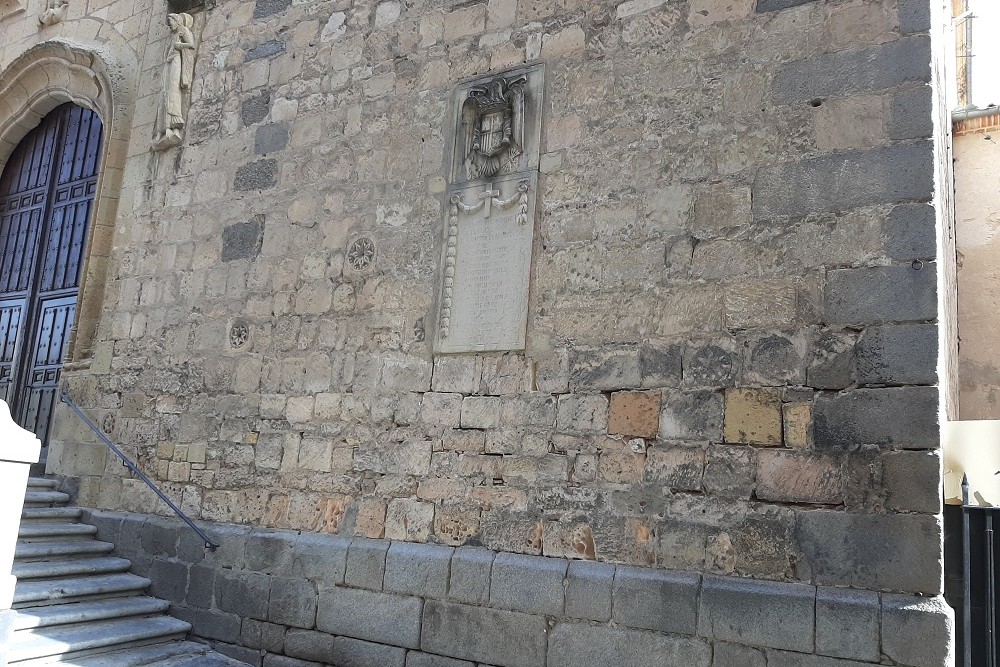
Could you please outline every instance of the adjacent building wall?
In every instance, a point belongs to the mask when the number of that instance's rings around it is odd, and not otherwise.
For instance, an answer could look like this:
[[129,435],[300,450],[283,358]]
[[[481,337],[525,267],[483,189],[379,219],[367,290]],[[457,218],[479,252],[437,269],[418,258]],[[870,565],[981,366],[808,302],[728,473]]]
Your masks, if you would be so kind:
[[1000,132],[1000,113],[992,112],[956,121],[954,141],[955,169],[955,203],[957,227],[960,358],[960,419],[1000,419],[1000,293],[1000,271],[996,262],[1000,248],[1000,142],[993,135]]
[[[382,568],[391,543],[489,549],[494,581],[506,581],[495,565],[515,554],[534,556],[524,575],[540,585],[572,559],[643,568],[656,603],[694,610],[695,626],[653,629],[690,637],[693,664],[708,664],[712,638],[779,650],[786,664],[809,664],[807,654],[914,666],[946,664],[951,629],[941,594],[941,554],[936,241],[930,22],[927,2],[768,0],[393,2],[222,0],[196,17],[200,43],[186,142],[164,153],[151,153],[167,40],[163,10],[118,0],[71,4],[70,18],[40,35],[32,14],[14,15],[0,23],[5,65],[48,35],[126,35],[142,69],[134,80],[134,119],[109,266],[110,280],[88,359],[65,373],[68,390],[193,515],[203,520],[353,538],[364,568]],[[458,81],[526,63],[545,63],[535,246],[526,350],[504,354],[435,355],[452,91]],[[160,511],[149,495],[65,412],[58,414],[48,471],[76,480],[81,505],[143,513]],[[875,650],[845,656],[816,637],[817,600],[829,587],[856,590],[865,615],[839,610],[844,635],[878,636]],[[790,646],[751,632],[750,617],[795,603],[809,624]],[[766,601],[726,603],[729,630],[693,630],[716,622],[705,595],[761,589]],[[211,577],[238,577],[241,601],[264,565],[205,559]],[[362,236],[375,244],[373,266],[359,271],[344,261],[350,245]],[[887,602],[922,620],[872,630],[869,622]],[[252,624],[219,588],[205,608],[228,615],[242,628]],[[196,561],[167,550],[148,555],[191,578]],[[441,654],[508,666],[515,658],[480,656],[467,646]],[[422,606],[425,633],[431,596],[418,589],[410,602],[389,595],[383,603]],[[597,644],[621,634],[602,617],[590,629]],[[538,617],[589,619],[553,601]],[[320,575],[315,589],[340,586],[338,575]],[[213,637],[204,617],[194,631]]]

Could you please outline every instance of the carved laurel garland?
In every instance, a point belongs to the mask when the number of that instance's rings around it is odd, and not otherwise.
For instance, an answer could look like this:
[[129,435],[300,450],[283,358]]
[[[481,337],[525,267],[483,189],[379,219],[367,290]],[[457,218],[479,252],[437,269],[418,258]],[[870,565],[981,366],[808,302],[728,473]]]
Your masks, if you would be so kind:
[[479,195],[479,201],[473,204],[466,204],[460,194],[455,194],[450,197],[449,226],[445,261],[443,302],[440,329],[440,339],[447,339],[450,333],[450,321],[454,288],[454,280],[457,255],[457,243],[459,216],[460,211],[466,213],[474,213],[482,209],[488,200],[495,206],[502,210],[508,210],[516,201],[518,209],[515,221],[520,227],[528,223],[528,194],[530,186],[528,181],[519,181],[515,193],[506,199],[499,199],[500,190],[486,190]]

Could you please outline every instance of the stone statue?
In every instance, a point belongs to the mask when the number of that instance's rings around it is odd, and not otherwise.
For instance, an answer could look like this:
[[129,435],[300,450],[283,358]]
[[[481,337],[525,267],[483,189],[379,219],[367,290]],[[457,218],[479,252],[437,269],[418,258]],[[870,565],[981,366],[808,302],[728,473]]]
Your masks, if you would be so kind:
[[465,164],[468,180],[474,180],[512,173],[518,170],[520,158],[523,152],[524,132],[524,86],[527,79],[524,75],[512,77],[497,77],[484,85],[471,89],[462,109],[462,121],[465,140]]
[[178,145],[183,141],[186,109],[193,78],[196,41],[192,30],[193,17],[186,13],[168,14],[167,22],[171,30],[172,38],[168,49],[164,73],[164,98],[160,132],[154,144],[154,150],[163,150]]
[[44,26],[49,26],[60,22],[64,20],[68,12],[69,0],[46,0],[45,4],[45,8],[38,18],[40,24]]

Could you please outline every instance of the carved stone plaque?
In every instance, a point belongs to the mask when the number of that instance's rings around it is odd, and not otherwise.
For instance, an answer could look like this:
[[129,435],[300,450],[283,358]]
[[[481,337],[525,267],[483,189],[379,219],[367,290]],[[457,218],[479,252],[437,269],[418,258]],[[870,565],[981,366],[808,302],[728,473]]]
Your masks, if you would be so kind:
[[513,350],[524,349],[527,318],[537,177],[534,172],[516,174],[492,181],[458,186],[450,188],[446,224],[448,233],[444,263],[444,281],[441,302],[437,351],[444,353]]

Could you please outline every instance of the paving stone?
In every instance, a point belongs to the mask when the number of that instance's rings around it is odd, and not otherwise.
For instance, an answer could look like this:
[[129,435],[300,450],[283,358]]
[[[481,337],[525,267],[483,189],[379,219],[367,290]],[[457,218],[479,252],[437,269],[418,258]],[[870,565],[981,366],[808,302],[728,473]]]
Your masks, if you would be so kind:
[[708,667],[711,663],[711,647],[698,639],[672,637],[621,628],[564,623],[557,623],[551,633],[546,664],[549,667],[578,667],[583,664],[592,667],[659,667],[663,665],[683,665],[687,667]]
[[406,649],[377,644],[344,637],[336,637],[334,644],[334,649],[332,663],[340,667],[404,667],[406,656]]
[[382,589],[385,571],[386,557],[391,543],[387,540],[373,540],[357,539],[350,545],[347,555],[345,577],[344,581],[349,586],[354,586],[378,591]]
[[552,558],[506,553],[498,553],[493,563],[490,590],[490,606],[504,609],[557,616],[563,614],[564,604],[564,581],[568,565],[566,560],[559,558]]
[[535,667],[545,663],[547,626],[545,617],[536,615],[429,600],[425,603],[420,647],[423,651],[471,661],[484,662],[505,667]]
[[451,560],[454,549],[443,546],[393,542],[387,553],[384,586],[386,591],[439,599],[444,598],[448,590]]
[[816,448],[824,450],[848,450],[866,444],[918,449],[939,447],[937,416],[938,395],[935,387],[898,387],[882,389],[859,389],[836,394],[819,394],[814,405],[814,438]]
[[782,67],[775,76],[773,87],[773,99],[778,104],[791,104],[821,98],[884,90],[912,82],[929,82],[932,54],[929,36],[917,35],[862,49],[825,54],[789,63]]
[[606,622],[612,619],[612,586],[615,574],[615,565],[588,561],[571,561],[567,571],[565,595],[565,616],[572,618],[585,619]]
[[680,572],[673,572],[618,565],[613,586],[614,605],[612,617],[616,624],[668,633],[693,635],[697,632],[698,595],[701,579],[700,575]]
[[879,614],[879,595],[873,592],[825,588],[817,589],[816,610],[816,652],[822,655],[864,661],[876,662],[880,659],[879,640],[880,623]]
[[448,596],[450,600],[483,606],[489,602],[490,594],[491,569],[496,554],[488,549],[473,547],[459,547],[454,553],[451,562],[450,582]]
[[728,577],[704,576],[698,622],[698,634],[705,637],[754,646],[784,649],[811,653],[813,649],[815,589],[805,585],[768,582]]
[[407,597],[358,589],[335,587],[320,590],[316,626],[321,631],[394,646],[417,649],[420,645],[422,599],[414,597]]

